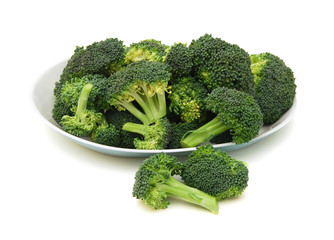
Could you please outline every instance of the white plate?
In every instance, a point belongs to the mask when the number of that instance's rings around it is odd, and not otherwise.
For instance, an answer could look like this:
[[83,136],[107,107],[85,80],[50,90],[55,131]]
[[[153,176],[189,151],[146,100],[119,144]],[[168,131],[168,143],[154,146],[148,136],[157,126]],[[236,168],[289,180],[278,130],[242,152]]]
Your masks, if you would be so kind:
[[[148,150],[130,149],[107,146],[95,143],[83,138],[76,137],[62,130],[58,124],[52,119],[52,111],[54,100],[53,91],[55,82],[59,80],[60,75],[67,62],[68,61],[63,61],[50,69],[41,76],[37,81],[33,89],[33,103],[37,111],[51,128],[75,142],[85,147],[95,151],[114,156],[129,157],[147,157],[157,153],[163,152],[174,155],[188,155],[197,148],[168,149],[162,150]],[[213,144],[214,148],[226,151],[232,151],[246,147],[266,137],[275,132],[287,124],[291,120],[296,107],[296,98],[293,106],[276,122],[270,125],[264,126],[260,129],[259,135],[249,142],[242,144],[229,143],[217,144]]]

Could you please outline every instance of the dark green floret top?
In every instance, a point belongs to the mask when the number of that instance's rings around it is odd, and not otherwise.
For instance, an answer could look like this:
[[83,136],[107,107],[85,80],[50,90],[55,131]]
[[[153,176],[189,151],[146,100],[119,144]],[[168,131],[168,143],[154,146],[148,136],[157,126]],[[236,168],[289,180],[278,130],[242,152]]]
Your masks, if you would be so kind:
[[192,41],[189,47],[193,55],[193,75],[197,78],[211,91],[218,87],[226,87],[242,91],[252,95],[254,94],[254,80],[250,67],[251,63],[249,55],[246,51],[235,44],[231,44],[219,38],[214,38],[212,35],[206,34],[197,39]]
[[171,68],[173,79],[183,77],[190,76],[192,69],[193,65],[192,58],[192,51],[184,44],[180,43],[176,43],[170,47],[166,50],[167,54],[165,59],[165,63],[169,65]]
[[122,40],[121,41],[116,38],[108,38],[99,42],[95,42],[85,48],[86,47],[76,47],[74,53],[68,61],[60,77],[60,80],[56,84],[54,91],[55,95],[58,95],[62,86],[65,82],[69,81],[74,77],[82,77],[88,74],[103,74],[107,76],[121,69],[124,63],[125,51],[125,47]]
[[279,119],[292,105],[296,94],[296,87],[294,75],[291,69],[285,65],[284,61],[278,57],[270,53],[262,53],[260,54],[255,54],[251,55],[251,67],[255,83],[255,98],[259,105],[264,116],[264,123],[269,124],[273,123]]
[[183,170],[181,176],[185,183],[190,186],[205,192],[217,198],[217,200],[221,200],[227,198],[240,196],[248,185],[248,167],[244,162],[234,159],[225,152],[218,150],[217,151],[210,145],[206,145],[200,147],[195,151],[190,154],[189,158],[185,161]]

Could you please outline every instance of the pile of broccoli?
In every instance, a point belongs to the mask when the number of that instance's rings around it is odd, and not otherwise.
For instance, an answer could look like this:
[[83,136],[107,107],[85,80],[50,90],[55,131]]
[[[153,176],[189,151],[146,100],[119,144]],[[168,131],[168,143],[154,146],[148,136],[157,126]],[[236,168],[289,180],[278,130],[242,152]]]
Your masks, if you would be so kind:
[[52,112],[53,117],[63,130],[78,137],[88,137],[96,143],[115,147],[143,149],[158,149],[192,147],[207,143],[222,143],[231,141],[237,144],[245,143],[256,137],[262,125],[274,123],[292,106],[296,91],[295,79],[292,70],[278,57],[270,53],[250,54],[236,44],[232,44],[206,33],[197,39],[192,40],[189,45],[177,42],[171,45],[167,45],[155,39],[147,39],[127,46],[118,38],[109,38],[84,47],[76,47],[54,87],[55,101]]

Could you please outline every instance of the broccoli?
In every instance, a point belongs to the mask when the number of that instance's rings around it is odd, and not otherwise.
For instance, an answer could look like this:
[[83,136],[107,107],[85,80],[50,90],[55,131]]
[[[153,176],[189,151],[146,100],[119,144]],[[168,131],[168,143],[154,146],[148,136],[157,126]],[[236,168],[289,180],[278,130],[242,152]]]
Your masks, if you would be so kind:
[[231,136],[230,131],[226,131],[221,134],[211,139],[210,142],[213,144],[219,144],[231,142],[233,141],[232,134]]
[[133,116],[130,112],[126,111],[120,111],[110,110],[105,113],[107,123],[110,124],[114,125],[116,129],[120,132],[120,146],[123,148],[128,148],[132,149],[135,148],[134,143],[134,139],[139,137],[141,135],[139,134],[130,132],[122,129],[124,124],[127,122],[137,123],[141,123],[137,118]]
[[216,151],[210,144],[196,148],[198,149],[190,154],[189,158],[185,161],[183,170],[181,176],[186,185],[196,188],[213,196],[220,200],[231,197],[236,197],[242,194],[242,193],[248,185],[248,168],[245,162],[234,159],[225,152],[218,150]]
[[116,129],[115,125],[109,124],[105,121],[101,124],[95,129],[93,131],[91,134],[91,139],[96,143],[97,143],[110,146],[119,147],[121,142],[120,133],[120,131]]
[[170,138],[170,130],[171,130],[169,121],[166,117],[156,120],[154,124],[148,125],[134,123],[128,122],[123,125],[123,130],[131,132],[140,134],[144,138],[139,138],[139,137],[134,139],[134,144],[135,148],[140,149],[146,149],[151,150],[162,149],[166,148],[169,142]]
[[182,139],[181,144],[182,147],[193,147],[206,142],[228,130],[229,130],[234,143],[239,144],[247,142],[254,138],[258,133],[263,123],[263,117],[260,108],[252,96],[238,90],[221,87],[213,90],[206,99],[206,108],[216,114],[216,117],[196,130],[193,131]]
[[165,116],[167,111],[165,91],[168,91],[168,82],[171,75],[168,70],[168,66],[164,63],[147,61],[138,61],[130,64],[122,70],[117,72],[111,76],[111,87],[109,93],[109,103],[114,106],[119,110],[128,110],[144,124],[148,125]]
[[56,98],[54,104],[52,111],[52,116],[56,123],[60,124],[61,120],[64,115],[73,116],[73,112],[71,111],[71,107],[70,107],[59,97],[60,98]]
[[172,122],[170,128],[171,126],[170,136],[170,140],[168,144],[167,148],[172,149],[182,148],[180,142],[185,134],[190,131],[197,128],[198,127],[198,123],[194,122]]
[[77,106],[73,106],[71,110],[75,113],[74,116],[66,115],[63,116],[60,122],[60,124],[65,131],[70,133],[78,137],[89,136],[90,134],[95,128],[99,124],[103,121],[103,117],[102,113],[100,113],[87,109],[87,105],[90,93],[93,87],[92,83],[87,83],[83,88],[79,97]]
[[278,57],[270,53],[263,53],[259,54],[255,54],[251,55],[251,70],[254,75],[255,89],[255,99],[258,103],[263,114],[263,119],[265,124],[270,124],[276,121],[292,106],[296,92],[296,88],[294,75],[291,69],[285,65],[284,61]]
[[179,175],[183,168],[183,164],[177,161],[176,157],[168,155],[164,153],[159,153],[161,154],[154,155],[144,160],[135,175],[135,182],[133,188],[133,196],[144,201],[145,204],[155,209],[163,209],[167,208],[170,202],[166,199],[169,195],[203,207],[218,215],[218,204],[216,198],[209,195],[197,189],[188,186],[176,180],[172,175]]
[[212,35],[206,34],[195,41],[194,39],[189,46],[189,48],[192,52],[193,56],[193,75],[201,81],[208,88],[209,92],[218,87],[226,87],[242,91],[252,95],[254,94],[254,82],[252,73],[250,68],[251,62],[248,53],[237,45],[226,42],[219,38],[213,38]]
[[110,104],[108,103],[108,99],[106,99],[107,92],[109,91],[110,79],[100,74],[90,74],[79,78],[79,77],[72,78],[71,81],[66,82],[62,87],[61,92],[57,98],[61,98],[64,103],[69,107],[74,106],[72,105],[77,105],[78,100],[82,89],[85,84],[90,83],[94,86],[91,91],[89,95],[88,105],[87,108],[89,109],[93,109],[97,111],[104,112],[110,108]]
[[175,84],[170,85],[170,93],[168,96],[169,102],[170,100],[169,106],[169,110],[173,112],[180,117],[181,121],[186,122],[191,122],[196,121],[205,120],[206,116],[206,111],[204,105],[204,100],[208,93],[204,86],[202,84],[191,77],[184,77]]
[[125,49],[124,43],[116,38],[108,38],[102,41],[95,42],[85,48],[83,47],[76,47],[74,53],[68,61],[60,77],[60,80],[56,84],[54,91],[56,97],[59,93],[63,84],[68,81],[75,77],[82,77],[89,74],[103,74],[107,76],[121,69],[124,65]]
[[193,65],[192,60],[192,54],[190,50],[185,44],[180,43],[176,43],[170,47],[166,50],[167,54],[165,59],[165,63],[169,65],[171,67],[171,71],[173,78],[172,77],[173,80],[177,78],[188,76],[190,75],[192,68]]
[[128,49],[127,49],[125,57],[125,62],[128,64],[133,62],[142,61],[146,61],[163,62],[166,54],[165,49],[166,51],[166,46],[164,45],[159,41],[152,39],[146,39],[148,40],[144,40],[137,43],[132,43]]

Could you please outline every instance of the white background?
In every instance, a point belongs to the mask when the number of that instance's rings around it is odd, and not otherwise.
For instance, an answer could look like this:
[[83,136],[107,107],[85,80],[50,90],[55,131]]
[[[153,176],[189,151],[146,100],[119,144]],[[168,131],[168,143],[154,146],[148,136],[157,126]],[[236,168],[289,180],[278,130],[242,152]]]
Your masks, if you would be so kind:
[[[189,239],[193,237],[227,239],[334,239],[333,226],[334,207],[333,188],[334,179],[333,134],[333,97],[334,65],[333,8],[328,1],[166,1],[36,1],[13,1],[1,1],[0,8],[0,52],[1,80],[0,97],[1,103],[0,218],[0,239],[6,240],[41,239],[45,240],[124,239],[129,236],[144,239]],[[249,186],[241,197],[220,202],[220,214],[216,215],[198,207],[173,199],[168,209],[155,211],[147,207],[140,201],[132,197],[132,188],[135,173],[143,159],[131,159],[112,157],[85,149],[50,129],[32,108],[31,91],[36,80],[49,69],[71,56],[76,45],[82,46],[111,37],[117,37],[127,44],[149,38],[154,38],[169,44],[176,42],[189,42],[206,33],[210,33],[227,41],[238,44],[249,53],[271,52],[281,57],[294,70],[297,86],[297,110],[292,121],[280,131],[250,147],[229,154],[233,157],[248,163],[250,174]]]

